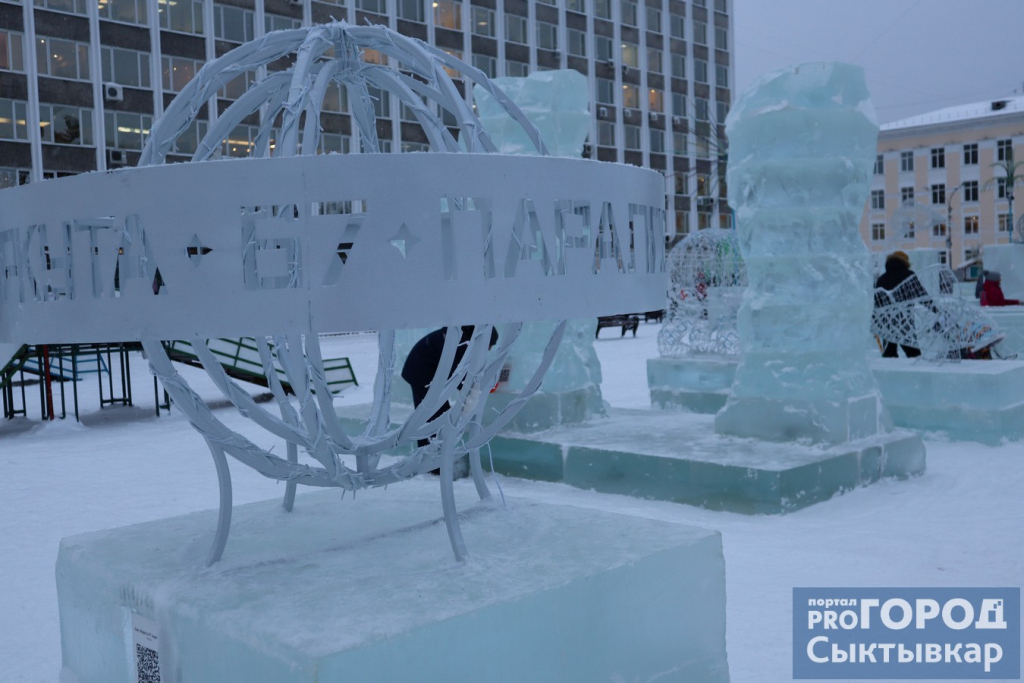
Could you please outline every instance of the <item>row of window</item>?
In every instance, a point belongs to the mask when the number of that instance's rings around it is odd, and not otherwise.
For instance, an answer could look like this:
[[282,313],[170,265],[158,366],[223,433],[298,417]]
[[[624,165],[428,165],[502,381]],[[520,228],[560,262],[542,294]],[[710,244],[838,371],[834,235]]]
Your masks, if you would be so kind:
[[[963,235],[979,235],[980,219],[978,215],[963,216]],[[870,226],[871,241],[884,241],[886,237],[886,224],[882,222],[873,222]],[[1011,231],[1011,219],[1009,213],[1000,213],[997,217],[996,232],[1007,233]],[[947,227],[945,223],[933,223],[931,227],[931,236],[935,238],[945,238],[947,234]],[[917,237],[914,223],[903,224],[903,238],[908,239],[913,239]]]
[[[1004,139],[996,141],[996,162],[1013,161],[1013,143],[1011,139]],[[979,165],[978,143],[968,143],[963,145],[962,152],[962,165]],[[930,148],[930,168],[935,169],[942,169],[946,167],[946,156],[944,147]],[[915,168],[915,156],[913,151],[901,151],[900,156],[900,172],[913,172]],[[875,175],[880,175],[884,173],[882,155],[877,155],[874,170]]]
[[[979,181],[965,181],[960,186],[962,193],[962,201],[966,203],[977,203],[979,199]],[[945,205],[947,196],[945,184],[931,184],[930,189],[932,205]],[[872,190],[870,194],[870,205],[872,210],[885,210],[885,190]],[[912,205],[915,201],[915,187],[903,187],[900,191],[900,205]],[[1006,199],[1008,195],[1008,185],[1005,178],[995,178],[995,190],[997,199]]]

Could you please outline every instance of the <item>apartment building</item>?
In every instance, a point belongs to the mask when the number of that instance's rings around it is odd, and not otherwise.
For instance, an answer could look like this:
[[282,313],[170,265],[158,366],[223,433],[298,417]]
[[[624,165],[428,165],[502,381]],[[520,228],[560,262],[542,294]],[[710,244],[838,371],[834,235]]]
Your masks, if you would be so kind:
[[[865,241],[873,251],[928,247],[940,249],[942,261],[956,268],[977,257],[983,245],[1009,243],[1012,221],[1021,226],[1023,203],[1018,201],[1011,218],[1013,187],[1005,181],[1005,162],[1024,159],[1024,96],[951,107],[881,126],[871,192],[860,228]],[[1017,176],[1024,176],[1024,165],[1017,169]]]
[[[483,70],[491,76],[524,76],[535,70],[570,68],[588,76],[593,114],[586,156],[661,170],[677,239],[691,229],[732,224],[726,203],[724,121],[733,95],[731,0],[165,0],[0,0],[0,186],[135,164],[154,120],[204,63],[266,32],[340,19],[356,24],[375,23],[429,42]],[[403,152],[427,149],[427,139],[411,112],[381,92],[375,104],[384,151]],[[321,152],[358,152],[344,87],[335,86],[323,106]],[[178,144],[171,160],[187,160],[213,120],[244,92],[258,74],[246,73],[225,85]],[[224,156],[246,156],[254,142],[258,120],[236,127],[221,146]],[[363,58],[384,61],[382,56],[368,51]]]

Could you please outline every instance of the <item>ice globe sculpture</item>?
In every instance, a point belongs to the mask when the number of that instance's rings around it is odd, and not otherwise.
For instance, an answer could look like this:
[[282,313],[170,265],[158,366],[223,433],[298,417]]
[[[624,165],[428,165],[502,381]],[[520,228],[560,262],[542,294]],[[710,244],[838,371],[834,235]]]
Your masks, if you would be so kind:
[[687,236],[672,249],[668,257],[669,282],[666,319],[658,335],[658,346],[660,357],[677,358],[693,354],[715,354],[734,355],[739,353],[739,339],[736,327],[737,315],[747,283],[747,276],[735,231],[722,229],[705,229]]
[[[220,517],[208,564],[220,559],[231,524],[231,482],[226,455],[286,485],[285,509],[291,509],[297,484],[351,491],[386,486],[438,468],[445,524],[456,559],[467,557],[454,503],[452,460],[468,453],[478,495],[488,498],[478,452],[538,388],[564,332],[564,322],[555,325],[542,355],[518,395],[484,426],[480,419],[488,395],[525,321],[562,319],[654,307],[661,300],[665,218],[660,175],[643,169],[549,156],[536,128],[482,72],[440,50],[382,27],[336,23],[270,33],[207,63],[155,121],[139,167],[73,177],[0,191],[0,339],[31,343],[140,340],[156,376],[211,449],[220,485]],[[371,409],[359,429],[345,429],[326,381],[320,333],[377,330],[379,355]],[[424,400],[406,419],[393,422],[391,407],[396,328],[446,327],[442,354]],[[224,372],[208,342],[220,337],[254,337],[273,402],[261,405]],[[243,427],[229,426],[179,375],[164,349],[163,340],[187,340],[217,388],[246,420]],[[486,90],[522,128],[540,156],[501,156],[474,113],[472,83]],[[320,112],[326,96],[339,88],[347,95],[358,154],[321,154]],[[387,97],[414,113],[431,152],[386,155],[379,134]],[[200,114],[227,83],[257,73],[254,84],[207,125]],[[226,144],[242,124],[255,130],[246,158],[218,160]],[[165,163],[179,140],[193,139],[192,163]],[[285,453],[275,453],[264,437],[286,442]],[[286,396],[281,376],[295,393]],[[495,326],[500,340],[489,347]]]

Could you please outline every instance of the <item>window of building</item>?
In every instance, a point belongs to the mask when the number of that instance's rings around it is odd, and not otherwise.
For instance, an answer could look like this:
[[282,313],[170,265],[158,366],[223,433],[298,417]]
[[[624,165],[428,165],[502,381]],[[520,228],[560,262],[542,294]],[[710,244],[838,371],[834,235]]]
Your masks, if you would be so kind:
[[35,6],[44,8],[51,11],[83,15],[87,15],[87,3],[83,0],[35,0]]
[[688,175],[684,172],[678,172],[674,174],[674,192],[677,196],[677,203],[680,203],[684,196],[689,194],[688,183]]
[[[202,61],[179,57],[166,56],[162,56],[163,91],[174,93],[180,92],[195,75],[203,65]],[[238,93],[232,99],[237,99],[242,93]],[[236,78],[231,83],[240,79]]]
[[648,108],[650,112],[664,113],[664,92],[663,90],[651,88],[648,93]]
[[978,165],[978,145],[975,143],[972,143],[963,145],[963,165]]
[[686,79],[685,55],[680,53],[670,52],[671,64],[671,75],[676,78],[682,79]]
[[[680,131],[673,131],[672,135],[673,145],[673,154],[680,156],[684,156],[688,153],[687,134]],[[677,175],[677,185],[680,177],[684,178],[685,183],[685,176],[681,175]]]
[[265,33],[280,30],[287,30],[301,28],[301,20],[295,18],[267,13],[265,15]]
[[963,202],[978,202],[979,198],[979,185],[978,181],[965,181],[963,184]]
[[650,145],[650,152],[653,153],[662,154],[665,152],[664,139],[664,131],[652,128],[649,129]]
[[523,44],[527,44],[527,22],[525,17],[506,13],[505,16],[506,40],[514,43]]
[[717,117],[717,121],[719,125],[724,125],[724,124],[729,112],[729,103],[721,101],[716,102]]
[[529,63],[512,60],[506,60],[506,75],[513,77],[526,77],[529,73]]
[[1013,156],[1012,139],[1004,139],[1002,140],[997,140],[996,147],[996,162],[1009,161],[1013,161]]
[[27,168],[0,167],[0,189],[28,184],[31,180],[31,171]]
[[677,235],[687,235],[690,231],[690,217],[688,212],[680,210],[675,212],[675,227]]
[[647,50],[647,70],[653,73],[663,73],[663,54],[660,49],[648,47]]
[[495,78],[497,75],[497,59],[491,56],[475,53],[472,59],[472,63],[474,67],[481,70],[490,78]]
[[884,175],[884,162],[883,155],[876,155],[874,167],[874,175]]
[[901,172],[914,172],[914,155],[912,151],[904,151],[900,153],[900,168]]
[[[424,3],[420,0],[397,0],[397,5],[396,9],[398,18],[417,23],[424,23],[425,19],[424,10]],[[490,10],[492,15],[494,10]]]
[[931,168],[936,169],[945,168],[945,157],[944,148],[940,147],[938,148],[932,148],[930,153],[931,155]]
[[620,0],[621,18],[622,25],[633,26],[638,26],[638,15],[637,2],[634,0]]
[[435,25],[444,28],[455,30],[461,30],[462,3],[457,0],[434,0],[432,4],[434,11],[434,19]]
[[685,26],[686,24],[684,15],[670,14],[670,36],[681,40],[685,40]]
[[661,29],[662,13],[660,8],[648,5],[646,8],[646,27],[648,31],[661,33]]
[[375,117],[379,119],[390,117],[390,93],[374,86],[368,86],[367,91],[373,103]]
[[152,116],[122,111],[108,111],[104,113],[105,121],[106,146],[109,148],[141,150],[149,135],[152,122]]
[[19,72],[24,71],[23,33],[6,30],[0,30],[0,70],[14,71]]
[[714,6],[716,12],[727,13],[727,0],[715,0]]
[[93,146],[92,127],[92,109],[53,104],[39,104],[42,141],[55,144]]
[[996,194],[998,199],[1007,199],[1007,181],[1005,177],[1001,177],[996,179]]
[[704,230],[713,227],[712,222],[712,215],[711,206],[698,206],[698,230]]
[[0,98],[0,139],[28,141],[27,114],[27,102],[22,100],[16,100],[5,98]]
[[701,45],[707,45],[707,26],[706,22],[694,20],[693,25],[694,36],[693,39],[694,43]]
[[430,150],[429,144],[421,142],[401,140],[400,151],[403,153],[408,153],[429,152]]
[[706,174],[696,174],[697,188],[697,197],[707,197],[711,195],[710,188],[710,177]]
[[871,190],[871,210],[885,210],[884,194],[884,190]]
[[471,8],[472,34],[490,37],[495,37],[495,13],[493,9],[473,5]]
[[1009,213],[1000,213],[997,217],[997,227],[999,232],[1010,232],[1011,228],[1011,222]]
[[637,86],[630,84],[625,84],[622,86],[623,98],[623,106],[627,108],[639,108],[640,106]]
[[362,60],[367,63],[371,64],[375,64],[383,66],[387,65],[387,55],[377,50],[366,48],[362,52]]
[[161,0],[158,5],[159,24],[161,28],[172,31],[191,34],[203,34],[203,0],[171,0],[165,1]]
[[695,150],[697,158],[704,159],[709,159],[711,156],[710,140],[706,136],[700,135],[695,136]]
[[123,23],[138,25],[144,25],[148,24],[147,15],[147,7],[146,0],[100,0],[99,5],[99,14],[100,18]]
[[964,234],[978,234],[979,230],[979,217],[976,215],[964,216]]
[[946,189],[945,184],[933,184],[931,187],[931,198],[932,204],[939,205],[944,205],[946,202]]
[[558,50],[558,25],[543,21],[536,21],[537,31],[537,45],[538,49],[553,50]]
[[624,41],[621,45],[621,57],[623,65],[632,68],[639,68],[639,46],[634,43]]
[[598,121],[598,146],[614,147],[616,143],[615,138],[615,125],[613,122],[605,121]]
[[599,61],[613,61],[612,39],[606,36],[594,35],[596,59]]
[[716,87],[727,88],[729,84],[729,67],[722,64],[716,64]]
[[707,61],[702,59],[698,59],[694,58],[694,80],[699,83],[708,83],[708,68]]
[[699,121],[709,121],[709,103],[707,99],[703,98],[695,98],[694,102],[695,104],[695,118]]
[[239,43],[250,41],[253,37],[254,11],[215,3],[213,8],[214,18],[214,35],[217,39]]
[[350,140],[347,136],[337,133],[321,133],[317,150],[317,154],[344,153],[348,153],[350,148]]
[[594,0],[594,6],[595,16],[604,19],[611,19],[612,17],[611,0]]
[[586,9],[586,4],[585,0],[566,0],[566,10],[581,13],[585,13]]
[[885,223],[871,223],[871,237],[872,241],[885,241]]
[[326,89],[323,101],[321,105],[321,111],[333,113],[346,113],[348,110],[347,93],[347,89],[337,82],[332,82]]
[[40,37],[36,39],[37,57],[37,65],[40,75],[48,75],[52,77],[77,80],[89,80],[88,44],[48,37]]
[[623,125],[625,149],[630,150],[641,150],[641,127],[639,126],[628,124]]
[[614,91],[614,81],[602,78],[596,78],[596,102],[603,104],[615,104]]
[[902,187],[901,190],[901,204],[905,206],[914,204],[915,199],[915,191],[913,187]]
[[105,46],[101,46],[102,78],[104,82],[112,82],[131,87],[150,88],[150,57],[148,53],[128,49]]
[[387,5],[386,0],[355,0],[356,8],[364,11],[382,15],[387,15]]
[[[219,98],[231,100],[235,100],[241,97],[256,81],[256,72],[250,70],[238,75],[224,85],[218,93]],[[323,106],[323,111],[329,111],[327,102],[331,95],[332,87],[329,86],[325,95],[325,102]],[[191,60],[184,61],[193,61],[193,67],[197,72],[203,63]],[[167,66],[165,62],[164,67],[164,83],[167,84]],[[172,80],[183,77],[185,73],[180,76],[172,76]],[[179,83],[175,81],[176,87]],[[184,59],[182,58],[172,58],[175,59]]]
[[716,26],[714,30],[715,36],[715,47],[720,50],[728,50],[728,30],[724,27]]
[[946,237],[947,227],[945,223],[934,223],[932,229],[933,237]]
[[675,92],[671,92],[672,110],[673,116],[678,117],[683,117],[687,116],[686,98],[684,94]]
[[581,57],[586,57],[586,33],[580,30],[569,28],[567,30],[568,50],[569,54]]

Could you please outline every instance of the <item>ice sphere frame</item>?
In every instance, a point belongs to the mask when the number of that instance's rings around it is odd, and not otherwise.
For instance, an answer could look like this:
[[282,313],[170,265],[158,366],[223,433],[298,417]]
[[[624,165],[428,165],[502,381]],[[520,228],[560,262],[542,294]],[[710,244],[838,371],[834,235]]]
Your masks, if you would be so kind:
[[739,338],[736,327],[737,315],[747,283],[747,273],[739,249],[737,234],[734,230],[708,229],[689,235],[673,248],[668,257],[669,282],[666,320],[658,334],[658,347],[661,357],[678,358],[693,354],[712,354],[735,355],[739,353]]
[[[550,157],[538,132],[518,108],[478,70],[434,47],[378,26],[358,27],[339,22],[267,34],[205,65],[154,125],[139,168],[79,176],[2,191],[0,200],[0,339],[44,342],[140,339],[153,371],[212,451],[220,486],[220,516],[207,564],[219,560],[229,535],[232,505],[227,455],[271,478],[287,482],[283,506],[291,510],[297,484],[353,491],[395,483],[438,468],[444,521],[457,560],[467,557],[452,494],[453,459],[467,453],[478,495],[489,498],[478,450],[510,420],[540,385],[565,329],[564,319],[655,307],[663,292],[665,215],[660,175],[640,168]],[[379,355],[372,407],[359,433],[345,433],[326,382],[318,333],[378,329]],[[390,423],[396,328],[447,325],[443,354],[425,399],[401,424]],[[190,343],[219,390],[252,423],[288,446],[280,456],[225,425],[174,369],[160,340],[184,338]],[[559,320],[526,384],[486,427],[481,423],[486,398],[526,320]],[[501,156],[449,73],[480,86],[519,123],[541,157]],[[414,112],[430,143],[430,154],[380,154],[371,88],[395,97]],[[210,338],[254,336],[274,403],[265,408],[228,377],[207,344]],[[321,103],[332,81],[347,89],[362,154],[317,155]],[[264,74],[210,126],[189,165],[163,163],[217,90],[249,70]],[[252,114],[261,121],[249,158],[209,162],[235,126]],[[460,362],[453,368],[462,325],[475,325]],[[367,49],[378,51],[400,69],[364,61]],[[282,367],[297,400],[287,398],[274,366]],[[267,73],[263,67],[292,55],[291,68]],[[500,325],[500,342],[488,347],[493,325]],[[454,132],[443,124],[441,111],[455,118]],[[381,455],[405,452],[412,452],[381,464]]]

